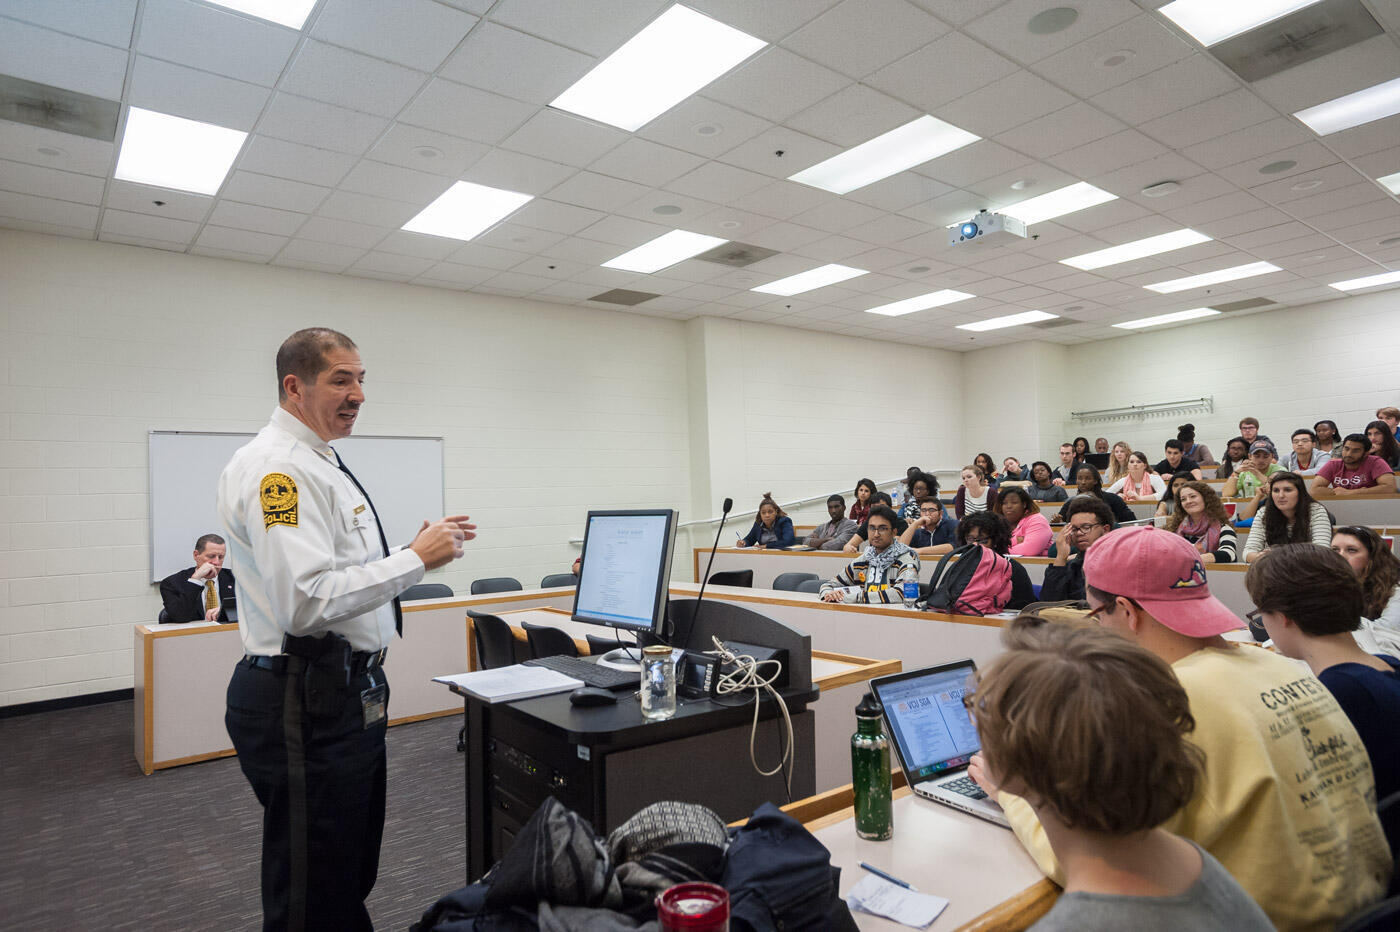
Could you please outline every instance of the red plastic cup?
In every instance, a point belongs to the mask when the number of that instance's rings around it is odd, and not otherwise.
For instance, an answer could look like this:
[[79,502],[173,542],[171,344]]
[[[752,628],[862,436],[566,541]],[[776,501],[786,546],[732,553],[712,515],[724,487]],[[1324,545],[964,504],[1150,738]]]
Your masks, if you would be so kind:
[[659,922],[662,932],[728,932],[730,911],[728,893],[724,888],[715,884],[703,882],[690,882],[673,886],[657,896],[656,901]]

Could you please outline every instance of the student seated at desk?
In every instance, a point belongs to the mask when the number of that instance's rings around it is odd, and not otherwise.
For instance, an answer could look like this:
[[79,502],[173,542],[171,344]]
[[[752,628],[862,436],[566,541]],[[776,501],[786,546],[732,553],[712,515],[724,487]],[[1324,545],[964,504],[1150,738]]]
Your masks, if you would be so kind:
[[975,463],[962,468],[960,475],[960,484],[953,501],[955,513],[959,520],[969,515],[990,509],[995,500],[995,488],[987,484],[985,469]]
[[[1275,450],[1267,440],[1257,440],[1250,445],[1248,460],[1230,475],[1223,487],[1221,494],[1223,498],[1242,498],[1253,499],[1260,494],[1269,477],[1277,473],[1286,471],[1275,461]],[[1245,518],[1252,516],[1252,511],[1248,514],[1241,514],[1240,517]]]
[[874,503],[873,498],[877,493],[877,489],[873,479],[863,478],[857,482],[854,492],[854,500],[851,505],[848,517],[859,525],[865,521]]
[[[1012,529],[1003,516],[990,512],[983,512],[968,517],[957,525],[957,545],[979,544],[1002,556],[1008,556],[1012,538]],[[1009,610],[1020,609],[1036,601],[1036,595],[1025,566],[1015,560],[1010,560],[1011,568],[1008,590],[999,597],[998,603]]]
[[795,544],[795,535],[793,522],[777,504],[769,492],[764,494],[758,509],[758,515],[748,535],[737,541],[735,546],[741,548],[751,546],[761,549],[780,549]]
[[211,533],[201,536],[196,542],[193,554],[194,566],[170,575],[161,581],[159,588],[168,623],[185,623],[199,621],[229,621],[225,607],[235,603],[235,582],[233,572],[222,567],[227,552],[225,540],[219,535]]
[[927,496],[919,500],[920,513],[900,535],[899,541],[915,550],[920,557],[939,555],[950,552],[954,548],[958,521],[948,515],[937,497]]
[[1090,497],[1097,498],[1108,506],[1114,519],[1115,525],[1120,522],[1130,522],[1136,520],[1136,516],[1119,495],[1104,490],[1098,469],[1087,463],[1081,465],[1076,475],[1077,493],[1058,511],[1055,524],[1068,520],[1069,506],[1077,497]]
[[919,502],[926,497],[938,495],[938,484],[936,478],[929,474],[920,472],[910,480],[905,502],[899,510],[899,517],[911,521],[918,518],[920,514]]
[[1227,455],[1215,471],[1215,479],[1227,479],[1237,471],[1249,460],[1249,445],[1242,436],[1230,439],[1227,444]]
[[[1341,919],[1380,900],[1391,875],[1391,854],[1375,808],[1375,787],[1371,764],[1354,726],[1326,687],[1294,661],[1257,647],[1232,643],[1220,635],[1242,626],[1242,620],[1211,595],[1198,552],[1184,539],[1159,529],[1134,526],[1105,535],[1085,557],[1088,599],[1095,621],[1167,662],[1187,695],[1196,727],[1188,739],[1205,754],[1203,774],[1194,795],[1160,827],[1192,840],[1214,856],[1283,932],[1332,929]],[[1044,871],[1060,883],[1066,879],[1047,834],[1027,800],[1003,791],[996,796],[1015,832]],[[1089,778],[1074,773],[1049,775],[1074,788]],[[1082,712],[1064,716],[1076,728]],[[1102,761],[1094,761],[1093,771],[1109,773]],[[1156,796],[1151,794],[1138,800],[1145,809]],[[995,792],[994,779],[983,786]],[[973,778],[988,776],[982,767]]]
[[1198,462],[1185,456],[1185,446],[1181,441],[1174,438],[1164,442],[1164,459],[1152,467],[1155,472],[1161,475],[1169,475],[1179,472],[1190,472],[1196,480],[1204,478]]
[[1203,465],[1215,463],[1215,459],[1208,447],[1195,441],[1195,424],[1187,423],[1178,427],[1177,439],[1182,444],[1184,458]]
[[1292,450],[1280,463],[1285,470],[1307,476],[1315,475],[1325,463],[1330,460],[1331,455],[1316,448],[1317,438],[1314,431],[1301,427],[1290,435]]
[[1036,932],[1150,929],[1228,929],[1234,932],[1265,932],[1274,928],[1263,911],[1213,856],[1198,844],[1158,827],[1192,801],[1202,780],[1202,753],[1185,738],[1196,726],[1186,694],[1166,662],[1124,638],[1094,627],[1073,627],[1024,616],[1002,630],[1006,648],[980,676],[969,703],[982,746],[970,770],[976,778],[1025,799],[1064,872],[1064,892],[1051,910],[1030,928]]
[[1340,456],[1323,465],[1312,481],[1312,492],[1329,491],[1336,496],[1360,496],[1382,494],[1390,495],[1396,493],[1396,479],[1390,466],[1381,459],[1368,453],[1371,444],[1363,434],[1350,434],[1343,440]]
[[1025,489],[1018,487],[1010,487],[1000,490],[993,510],[1004,519],[1010,528],[1010,536],[1008,554],[1026,556],[1046,556],[1053,536],[1049,522],[1040,512],[1038,507]]
[[1203,564],[1235,562],[1237,553],[1237,534],[1216,492],[1207,483],[1187,480],[1177,492],[1178,506],[1168,518],[1164,529],[1184,538],[1196,548]]
[[813,549],[833,551],[841,550],[857,529],[857,523],[845,516],[845,504],[843,496],[835,493],[828,498],[827,505],[830,521],[816,527],[805,539],[804,544]]
[[1055,485],[1052,481],[1053,474],[1048,463],[1044,461],[1035,461],[1030,468],[1030,483],[1025,489],[1034,501],[1068,501],[1068,494],[1062,485]]
[[1333,551],[1304,544],[1290,544],[1271,550],[1250,568],[1244,582],[1265,629],[1281,654],[1303,661],[1334,696],[1359,733],[1370,757],[1379,800],[1400,791],[1400,659],[1386,654],[1374,655],[1361,647],[1355,634],[1360,626],[1364,603],[1361,585],[1345,559]]
[[1363,593],[1362,628],[1357,637],[1368,650],[1400,655],[1400,596],[1400,561],[1389,546],[1373,528],[1361,526],[1340,526],[1333,531],[1331,549],[1346,560],[1361,584]]
[[1287,543],[1309,542],[1324,547],[1330,547],[1331,535],[1331,523],[1323,506],[1312,499],[1302,478],[1294,473],[1280,472],[1271,476],[1266,486],[1261,487],[1257,501],[1263,501],[1262,513],[1254,518],[1243,552],[1243,562],[1252,563],[1270,548]]
[[1165,491],[1165,484],[1163,478],[1152,471],[1145,454],[1135,451],[1128,456],[1127,474],[1110,484],[1106,491],[1119,495],[1125,502],[1142,501],[1154,502],[1159,500]]
[[823,582],[819,590],[821,600],[828,602],[904,604],[903,583],[907,581],[918,583],[920,560],[913,550],[896,539],[896,515],[891,507],[881,504],[872,509],[867,525],[871,540],[861,556],[849,563],[834,579]]
[[1376,420],[1367,424],[1365,432],[1370,444],[1370,454],[1379,458],[1383,461],[1393,470],[1400,467],[1400,446],[1388,424],[1381,420]]
[[1157,517],[1166,517],[1172,515],[1177,509],[1177,496],[1180,490],[1186,483],[1196,481],[1189,472],[1181,472],[1172,475],[1166,479],[1166,489],[1157,508],[1153,515]]
[[[844,552],[851,554],[858,554],[864,551],[867,541],[867,521],[861,523],[856,532],[847,542],[843,548]],[[894,510],[891,497],[888,493],[881,491],[875,493],[872,499],[873,505],[883,505]],[[895,526],[895,535],[903,535],[909,524],[903,518],[896,515]]]
[[1103,501],[1088,495],[1076,497],[1067,504],[1067,522],[1056,538],[1056,554],[1053,564],[1046,568],[1040,595],[1042,601],[1084,600],[1085,596],[1084,565],[1083,557],[1093,545],[1114,528],[1113,513]]

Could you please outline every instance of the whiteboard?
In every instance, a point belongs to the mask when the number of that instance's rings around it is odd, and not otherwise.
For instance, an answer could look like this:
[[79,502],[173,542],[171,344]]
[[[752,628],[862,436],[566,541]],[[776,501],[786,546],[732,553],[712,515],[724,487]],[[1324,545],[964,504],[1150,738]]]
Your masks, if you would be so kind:
[[[225,533],[215,505],[219,475],[236,450],[246,444],[255,434],[187,431],[149,431],[149,519],[151,574],[153,583],[192,564],[193,543],[204,533]],[[435,520],[444,515],[443,440],[439,437],[351,436],[332,444],[367,491],[381,520],[391,547],[410,542],[424,520]]]

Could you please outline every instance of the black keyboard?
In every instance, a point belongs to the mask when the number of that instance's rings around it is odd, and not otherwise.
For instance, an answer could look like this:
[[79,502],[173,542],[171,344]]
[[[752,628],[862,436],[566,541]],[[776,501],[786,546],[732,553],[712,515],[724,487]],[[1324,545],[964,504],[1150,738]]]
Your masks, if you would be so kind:
[[988,796],[969,776],[939,784],[941,787],[973,799],[982,799]]
[[615,691],[627,688],[638,689],[640,677],[638,671],[627,671],[603,666],[585,659],[563,655],[556,655],[525,661],[526,665],[543,667],[583,681],[586,685]]

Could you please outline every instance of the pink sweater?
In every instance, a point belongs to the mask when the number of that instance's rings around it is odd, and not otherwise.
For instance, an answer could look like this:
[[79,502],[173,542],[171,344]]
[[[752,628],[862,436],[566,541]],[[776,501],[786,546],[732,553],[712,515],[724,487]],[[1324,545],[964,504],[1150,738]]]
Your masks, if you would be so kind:
[[1012,530],[1012,544],[1008,552],[1013,555],[1045,556],[1048,552],[1052,537],[1051,527],[1047,519],[1037,511],[1024,516]]

